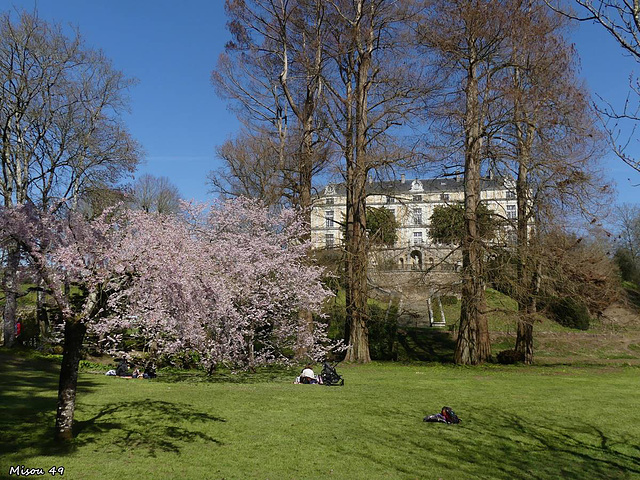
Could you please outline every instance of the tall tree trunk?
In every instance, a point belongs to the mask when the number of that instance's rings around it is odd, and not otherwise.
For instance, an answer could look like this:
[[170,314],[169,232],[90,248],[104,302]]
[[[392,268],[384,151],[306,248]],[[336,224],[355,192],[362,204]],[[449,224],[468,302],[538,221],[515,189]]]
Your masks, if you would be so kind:
[[[288,103],[302,127],[302,140],[298,148],[298,170],[297,201],[305,222],[309,227],[309,233],[304,240],[310,239],[312,195],[312,181],[314,162],[314,150],[313,139],[315,127],[314,122],[314,115],[317,105],[320,88],[320,78],[323,53],[322,44],[318,39],[314,57],[314,61],[307,71],[308,80],[304,100],[301,104],[297,103],[289,87],[288,79],[289,71],[289,49],[288,51],[286,26],[283,22],[283,29],[280,33],[283,43],[282,59],[283,63],[280,77],[280,83]],[[299,314],[299,323],[303,336],[313,336],[313,316],[310,311],[301,310]],[[322,3],[316,3],[314,7],[316,35],[320,35],[322,27],[323,11]],[[300,359],[307,355],[308,348],[302,345],[297,348],[296,356]],[[287,17],[286,10],[282,4],[282,19]],[[302,35],[306,45],[306,34]]]
[[12,347],[16,341],[16,330],[17,302],[19,285],[18,278],[18,270],[20,259],[20,248],[17,242],[10,242],[7,248],[6,259],[7,257],[6,267],[4,273],[4,282],[5,302],[3,316],[4,347]]
[[[515,349],[521,356],[525,364],[533,364],[533,327],[535,306],[534,293],[532,289],[532,277],[528,226],[529,212],[529,169],[534,131],[533,126],[527,120],[527,114],[523,109],[517,97],[514,107],[516,142],[516,155],[518,163],[518,174],[516,182],[517,214],[516,227],[517,249],[516,247],[517,259],[516,297],[518,304],[518,318],[516,344]],[[520,70],[516,66],[514,76],[516,91],[521,90]]]
[[465,168],[464,177],[465,211],[464,215],[465,233],[462,245],[463,266],[461,315],[454,359],[457,364],[479,364],[490,358],[491,353],[485,301],[483,264],[483,246],[478,230],[478,218],[477,211],[480,200],[481,188],[481,115],[479,101],[479,89],[476,64],[478,60],[475,50],[475,40],[472,36],[468,39],[469,53],[469,63],[467,72],[465,126]]
[[366,174],[354,172],[354,177],[351,184],[352,206],[352,235],[349,242],[347,252],[349,259],[350,274],[348,280],[349,301],[346,306],[346,314],[349,327],[349,349],[344,361],[365,363],[371,361],[369,347],[367,322],[368,318],[367,311],[367,265],[365,201],[364,190],[366,182]]
[[366,233],[366,198],[365,194],[366,182],[366,170],[363,165],[358,163],[356,147],[356,158],[347,167],[347,199],[349,220],[348,229],[348,236],[346,248],[348,261],[347,266],[347,287],[346,320],[348,327],[348,341],[349,349],[344,361],[365,363],[370,361],[367,321],[367,264]]
[[[518,308],[518,318],[516,344],[515,348],[522,356],[524,363],[529,364],[533,363],[533,326],[532,305],[533,297],[530,287],[529,243],[527,225],[528,206],[527,201],[527,149],[523,144],[523,148],[519,148],[519,163],[518,176],[516,184],[517,206],[517,271],[516,285]],[[517,129],[520,138],[516,138],[518,143],[524,142],[518,124]]]
[[[351,263],[348,287],[351,295],[350,302],[347,306],[347,318],[350,325],[349,348],[345,361],[365,363],[371,361],[369,350],[367,300],[368,293],[367,284],[367,266],[368,262],[366,228],[366,210],[367,154],[366,150],[368,121],[368,94],[373,45],[373,27],[367,24],[367,31],[363,34],[356,30],[356,41],[358,52],[354,98],[355,102],[355,156],[351,165],[347,167],[347,202],[351,198],[352,218],[352,230],[348,250]],[[358,20],[355,25],[361,26],[361,22],[368,17],[362,13],[363,2],[358,3]],[[371,22],[373,17],[369,16],[367,21]]]
[[63,441],[70,441],[73,437],[73,424],[75,409],[75,403],[77,387],[79,362],[81,358],[81,350],[86,330],[85,324],[75,319],[69,319],[65,321],[65,332],[63,356],[60,374],[58,394],[58,400],[55,429],[55,439]]
[[[533,336],[535,317],[537,310],[537,304],[536,299],[539,293],[541,278],[541,263],[539,259],[530,260],[528,274],[522,278],[523,285],[527,287],[527,299],[525,304],[521,307],[519,302],[519,308],[525,308],[525,314],[524,318],[519,318],[518,325],[515,350],[523,355],[523,360],[525,364],[532,364],[534,359],[534,351]],[[529,244],[530,249],[532,244]]]
[[346,225],[344,243],[345,248],[344,265],[345,303],[346,310],[345,319],[345,330],[344,341],[349,346],[351,335],[351,328],[353,304],[353,298],[351,281],[353,277],[352,243],[354,222],[353,215],[353,194],[351,193],[352,183],[354,155],[353,146],[353,131],[354,127],[353,123],[352,98],[353,93],[351,83],[347,82],[345,86],[346,90],[347,105],[345,108],[345,129],[343,133],[345,140],[343,155],[344,154],[346,170],[346,208],[345,221]]
[[[299,205],[302,212],[305,223],[310,227],[311,223],[311,202],[313,159],[313,119],[312,115],[313,109],[309,106],[304,106],[305,117],[303,123],[303,139],[300,149],[299,172]],[[300,325],[303,337],[312,338],[314,329],[312,312],[306,310],[301,310],[298,315]],[[296,357],[300,359],[304,358],[308,352],[308,347],[301,345],[296,352]]]

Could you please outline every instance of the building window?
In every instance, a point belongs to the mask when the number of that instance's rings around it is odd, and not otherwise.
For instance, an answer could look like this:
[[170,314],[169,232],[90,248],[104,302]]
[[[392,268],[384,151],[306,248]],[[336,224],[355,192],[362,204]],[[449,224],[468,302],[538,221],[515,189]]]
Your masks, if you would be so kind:
[[413,195],[413,201],[416,202],[421,202],[422,200],[422,195]]
[[413,211],[413,224],[416,225],[421,225],[422,223],[422,209],[420,208],[414,208]]
[[334,245],[334,234],[325,234],[325,247],[328,248],[332,248]]
[[328,228],[332,228],[334,225],[334,211],[330,210],[332,211],[325,211],[325,227]]
[[333,205],[334,203],[334,198],[326,198],[326,205]]
[[517,219],[517,209],[516,205],[507,205],[506,209],[507,211],[507,218],[510,219]]
[[508,190],[506,193],[506,198],[507,200],[511,200],[516,198],[516,193],[512,191]]
[[413,232],[413,244],[415,245],[419,245],[423,244],[423,241],[422,232]]
[[448,202],[450,199],[450,195],[447,193],[442,193],[441,196],[440,195],[442,201]]
[[386,197],[386,202],[387,204],[391,204],[395,203],[395,198],[390,196],[389,196]]

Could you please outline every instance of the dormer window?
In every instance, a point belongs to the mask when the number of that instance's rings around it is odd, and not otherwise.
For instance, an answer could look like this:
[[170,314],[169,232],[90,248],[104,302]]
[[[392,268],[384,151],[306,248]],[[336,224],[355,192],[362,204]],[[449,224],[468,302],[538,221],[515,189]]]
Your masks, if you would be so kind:
[[413,195],[413,201],[416,202],[421,202],[422,200],[422,195]]
[[420,192],[424,191],[422,182],[421,182],[417,179],[412,182],[411,189],[412,192]]
[[332,197],[328,197],[330,198],[326,198],[326,205],[333,205],[334,203],[334,198]]

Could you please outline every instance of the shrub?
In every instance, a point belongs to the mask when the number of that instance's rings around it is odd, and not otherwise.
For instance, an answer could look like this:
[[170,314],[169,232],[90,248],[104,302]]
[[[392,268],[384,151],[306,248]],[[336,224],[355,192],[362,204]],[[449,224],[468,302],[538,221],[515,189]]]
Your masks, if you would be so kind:
[[550,312],[554,320],[560,324],[567,327],[583,330],[589,329],[590,317],[589,312],[585,304],[579,300],[569,297],[560,298],[556,297],[552,297],[547,303]]
[[514,364],[518,362],[524,362],[524,354],[513,349],[509,349],[501,351],[497,354],[497,359],[498,363],[503,364]]

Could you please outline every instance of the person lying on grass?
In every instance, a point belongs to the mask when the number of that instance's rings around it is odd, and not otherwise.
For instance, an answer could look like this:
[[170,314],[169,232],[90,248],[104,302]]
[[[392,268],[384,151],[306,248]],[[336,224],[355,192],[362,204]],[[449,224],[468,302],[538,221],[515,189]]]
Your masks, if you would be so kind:
[[297,384],[321,384],[322,382],[321,377],[315,375],[311,365],[307,364],[301,373],[299,377],[297,377],[294,383]]

